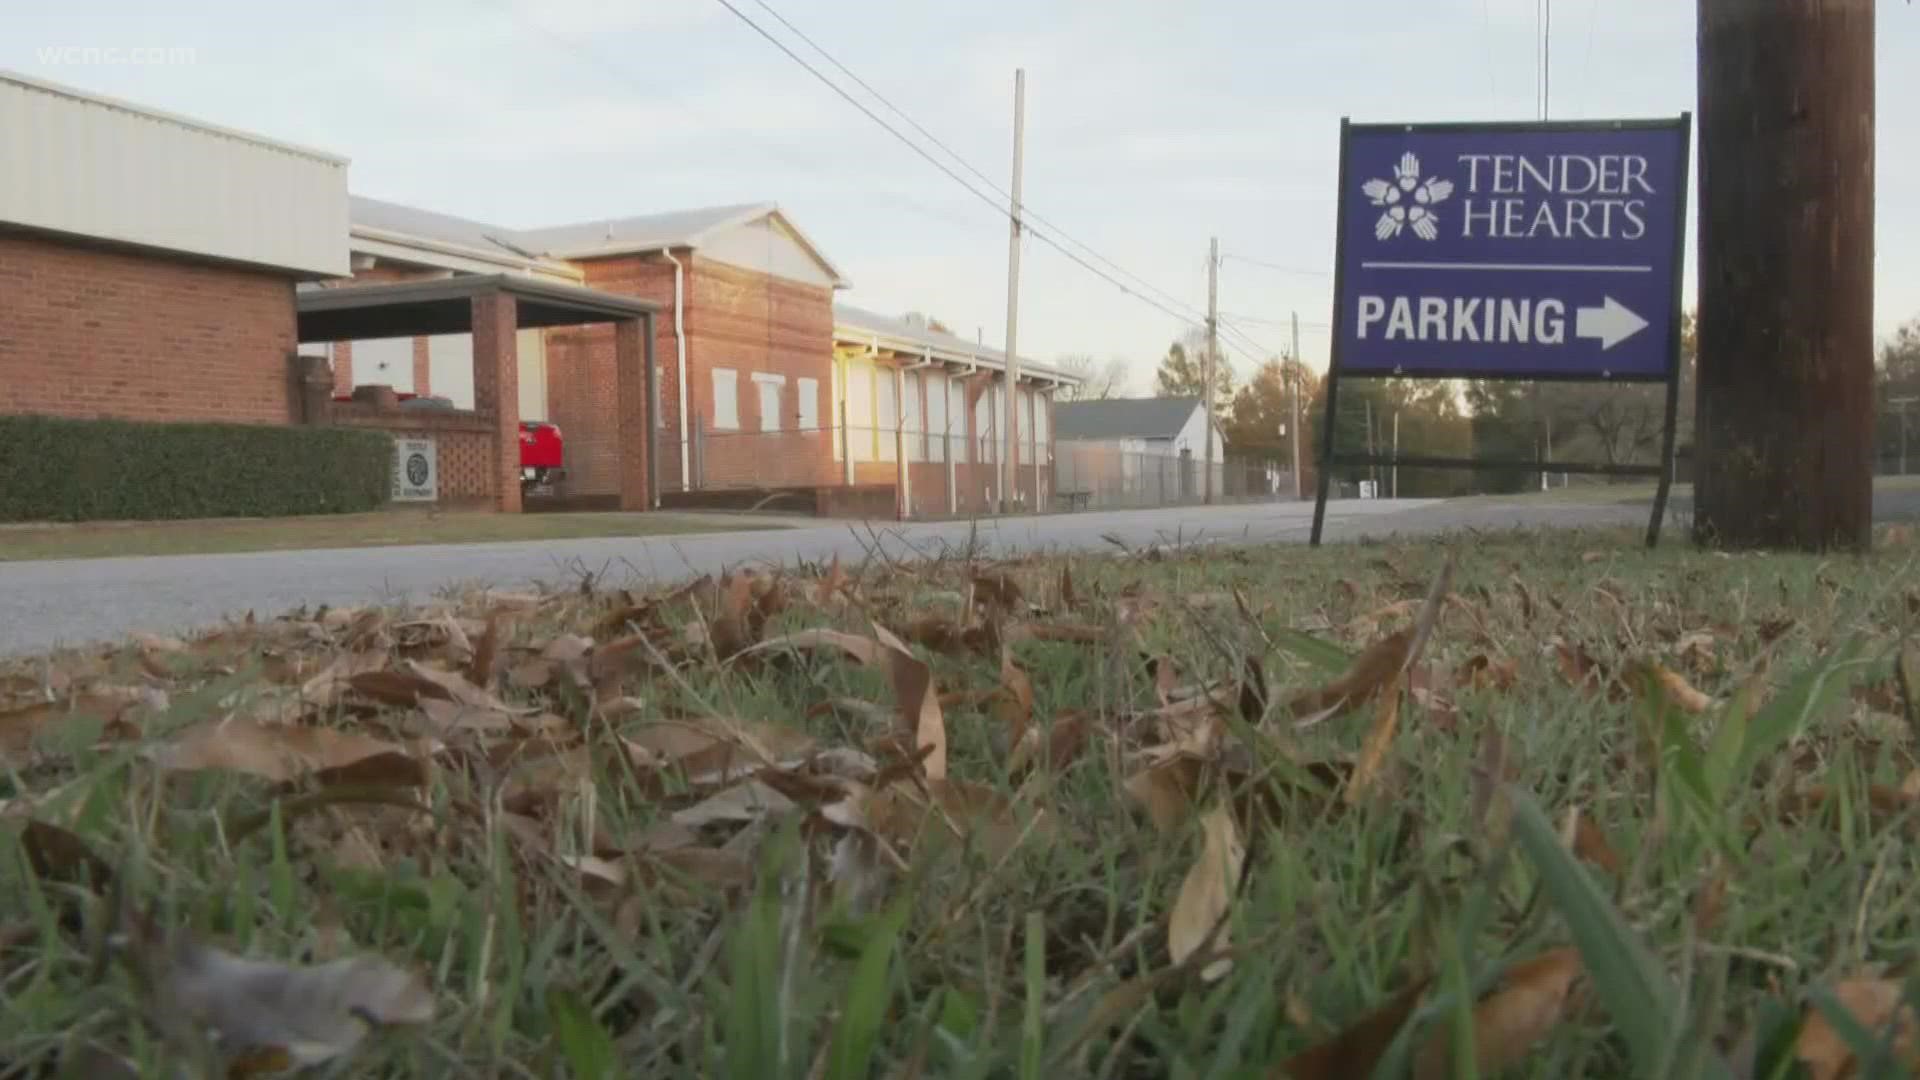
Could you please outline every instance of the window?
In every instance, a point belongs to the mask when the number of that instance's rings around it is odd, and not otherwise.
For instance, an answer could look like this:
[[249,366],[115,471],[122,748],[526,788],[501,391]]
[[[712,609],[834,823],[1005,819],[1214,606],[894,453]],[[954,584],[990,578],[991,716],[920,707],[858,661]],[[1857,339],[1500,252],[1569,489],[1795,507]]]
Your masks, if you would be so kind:
[[819,406],[819,383],[817,379],[802,377],[797,380],[798,410],[798,428],[803,431],[814,431],[820,429]]
[[948,423],[952,433],[950,444],[954,462],[961,464],[969,463],[973,457],[970,451],[966,398],[967,393],[966,380],[959,378],[951,378],[948,383]]
[[998,462],[1000,449],[999,428],[995,423],[999,387],[995,384],[983,392],[975,403],[974,434],[978,449],[977,460],[983,464]]
[[924,422],[922,416],[922,375],[918,371],[904,374],[904,392],[903,409],[906,451],[909,462],[924,460]]
[[760,431],[771,432],[781,430],[780,408],[781,404],[781,391],[786,380],[784,375],[753,373],[751,377],[757,391]]
[[896,381],[898,377],[897,369],[888,368],[876,368],[877,434],[879,445],[878,461],[894,461],[896,457],[896,431],[900,414]]
[[947,378],[943,373],[936,369],[929,372],[925,380],[926,422],[928,453],[928,461],[943,462],[947,459],[948,434],[947,430],[949,393]]
[[1035,394],[1033,398],[1033,439],[1042,454],[1047,454],[1051,451],[1050,418],[1051,396],[1046,394]]
[[857,462],[873,460],[875,438],[874,423],[874,368],[869,362],[849,362],[846,370],[847,440],[853,460]]
[[713,427],[717,430],[739,430],[739,415],[737,395],[737,371],[725,368],[714,368],[711,372],[713,387]]

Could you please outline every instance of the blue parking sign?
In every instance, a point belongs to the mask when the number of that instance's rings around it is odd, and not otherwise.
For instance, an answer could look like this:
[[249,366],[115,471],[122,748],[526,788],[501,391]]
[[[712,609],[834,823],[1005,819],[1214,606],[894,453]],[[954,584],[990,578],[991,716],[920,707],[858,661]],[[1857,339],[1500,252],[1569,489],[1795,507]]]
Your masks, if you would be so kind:
[[1364,376],[1662,381],[1675,376],[1690,124],[1677,120],[1514,124],[1344,125],[1342,138],[1333,361],[1339,375]]

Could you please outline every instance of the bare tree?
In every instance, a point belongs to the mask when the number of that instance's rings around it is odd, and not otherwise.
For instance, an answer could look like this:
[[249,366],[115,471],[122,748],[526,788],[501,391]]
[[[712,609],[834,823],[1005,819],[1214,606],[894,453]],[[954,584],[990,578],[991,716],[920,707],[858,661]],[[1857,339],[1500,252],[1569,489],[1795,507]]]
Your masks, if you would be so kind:
[[1078,386],[1063,387],[1059,395],[1062,401],[1094,401],[1118,398],[1126,395],[1130,378],[1129,366],[1125,358],[1115,357],[1101,363],[1089,354],[1068,354],[1057,358],[1055,366],[1081,380]]

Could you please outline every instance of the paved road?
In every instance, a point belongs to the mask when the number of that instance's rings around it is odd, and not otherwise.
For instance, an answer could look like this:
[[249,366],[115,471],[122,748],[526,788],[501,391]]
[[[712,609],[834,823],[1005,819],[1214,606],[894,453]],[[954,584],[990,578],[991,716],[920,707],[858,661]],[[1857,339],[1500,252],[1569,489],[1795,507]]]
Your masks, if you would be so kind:
[[[875,543],[896,557],[966,548],[976,533],[972,523],[954,522],[879,526],[824,524],[786,530],[561,541],[0,563],[0,656],[121,637],[132,630],[183,633],[250,610],[264,617],[307,605],[426,599],[448,587],[477,584],[511,587],[539,581],[568,582],[591,570],[609,581],[677,579],[755,561],[783,563],[860,558]],[[1179,540],[1305,541],[1311,523],[1310,502],[1067,514],[980,522],[976,540],[990,553],[1110,549],[1109,535],[1136,546]],[[1328,539],[1426,534],[1467,528],[1562,527],[1645,523],[1644,505],[1593,505],[1523,500],[1509,502],[1402,500],[1336,502],[1329,509]],[[1884,493],[1878,510],[1890,516],[1920,516],[1920,491]]]

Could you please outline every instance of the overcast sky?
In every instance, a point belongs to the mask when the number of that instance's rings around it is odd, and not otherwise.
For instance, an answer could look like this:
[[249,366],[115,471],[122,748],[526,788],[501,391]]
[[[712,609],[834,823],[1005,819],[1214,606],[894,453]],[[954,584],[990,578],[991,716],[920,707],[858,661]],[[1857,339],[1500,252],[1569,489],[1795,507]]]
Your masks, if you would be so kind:
[[[843,299],[885,312],[924,310],[997,346],[1005,333],[1006,220],[897,142],[713,0],[470,0],[464,2],[284,4],[69,0],[0,16],[0,66],[350,156],[354,192],[511,226],[533,226],[739,201],[777,201],[854,282]],[[1532,119],[1536,108],[1536,0],[1375,0],[1362,4],[1204,0],[998,0],[962,5],[911,0],[766,0],[780,13],[1003,188],[1010,168],[1013,69],[1027,69],[1026,201],[1031,210],[1194,311],[1205,305],[1205,248],[1214,234],[1229,257],[1220,274],[1220,307],[1256,344],[1283,349],[1289,311],[1299,310],[1305,358],[1325,364],[1338,121]],[[1695,107],[1693,4],[1682,0],[1560,0],[1552,4],[1551,114],[1571,118],[1669,116]],[[1881,3],[1878,21],[1877,325],[1882,334],[1920,309],[1920,5]],[[1187,327],[1030,239],[1023,250],[1020,352],[1048,358],[1075,351],[1130,359],[1136,391],[1146,390],[1156,358]],[[47,49],[71,46],[189,48],[175,63],[61,65]],[[823,66],[755,0],[734,0],[741,10]]]

